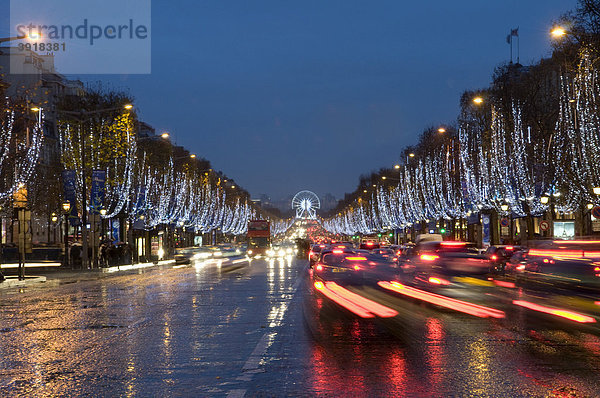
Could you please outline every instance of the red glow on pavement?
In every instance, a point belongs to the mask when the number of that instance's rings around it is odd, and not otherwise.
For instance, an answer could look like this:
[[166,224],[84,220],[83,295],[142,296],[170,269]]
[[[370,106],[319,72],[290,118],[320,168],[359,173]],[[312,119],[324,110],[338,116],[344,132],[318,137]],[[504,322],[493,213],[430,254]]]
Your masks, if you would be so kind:
[[421,260],[426,261],[434,261],[440,258],[438,257],[440,256],[427,254],[422,254],[420,257]]
[[505,314],[503,311],[451,298],[400,284],[400,283],[394,281],[390,282],[383,281],[379,281],[378,285],[384,288],[407,296],[434,304],[443,307],[466,313],[474,316],[483,317],[504,318]]
[[436,277],[429,277],[428,282],[433,284],[442,285],[449,285],[450,283],[450,282],[444,279]]
[[516,288],[516,287],[515,283],[511,282],[495,280],[492,282],[498,286],[508,288]]
[[600,301],[597,301],[593,304],[600,306]]
[[595,323],[596,321],[594,318],[581,314],[574,312],[569,311],[556,308],[548,307],[533,303],[521,300],[513,300],[513,304],[526,308],[540,312],[558,316],[567,319],[575,321],[581,323]]

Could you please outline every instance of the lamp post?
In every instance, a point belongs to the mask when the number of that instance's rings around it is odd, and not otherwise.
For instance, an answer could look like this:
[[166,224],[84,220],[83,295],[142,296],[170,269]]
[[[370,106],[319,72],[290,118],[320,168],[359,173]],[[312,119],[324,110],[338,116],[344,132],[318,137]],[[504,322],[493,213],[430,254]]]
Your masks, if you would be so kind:
[[65,216],[64,239],[64,256],[63,263],[64,267],[68,267],[69,263],[68,240],[68,228],[69,214],[71,207],[71,206],[70,202],[66,201],[62,204],[62,207],[64,211]]
[[[544,205],[548,204],[550,201],[550,197],[545,195],[540,197],[540,203]],[[553,219],[554,215],[553,214],[553,209],[551,204],[550,207],[550,231],[553,231]]]

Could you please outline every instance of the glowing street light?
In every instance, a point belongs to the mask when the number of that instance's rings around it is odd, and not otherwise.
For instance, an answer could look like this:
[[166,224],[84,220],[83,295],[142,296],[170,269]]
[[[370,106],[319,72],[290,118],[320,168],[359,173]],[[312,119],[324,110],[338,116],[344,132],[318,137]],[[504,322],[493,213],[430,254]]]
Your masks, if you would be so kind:
[[501,207],[501,210],[505,212],[508,211],[509,207],[508,204],[503,204],[499,207]]
[[386,176],[382,176],[382,180],[386,180],[388,178]]
[[170,136],[171,135],[167,132],[161,134],[161,138],[166,139],[168,139]]
[[125,106],[124,104],[124,109],[129,110],[130,110],[134,107],[133,106],[132,104],[126,104]]
[[196,155],[195,154],[191,154],[190,157],[191,159],[195,159],[196,157]]
[[566,35],[567,33],[566,29],[560,26],[557,26],[553,28],[550,33],[551,33],[552,37],[557,38],[557,39],[562,37]]
[[442,134],[446,132],[446,129],[442,127],[441,127],[437,129],[438,133]]
[[539,198],[541,199],[540,200],[541,204],[548,204],[550,198],[547,196],[543,196]]
[[409,153],[409,157],[413,158],[414,156],[415,158],[415,154],[413,153]]
[[33,107],[32,106],[31,111],[36,112],[42,111],[41,110],[41,108],[37,107]]
[[600,195],[600,187],[594,187],[593,189],[593,193],[596,195]]
[[476,97],[474,97],[472,101],[476,104],[479,105],[483,103],[484,101],[482,97],[478,96]]
[[399,164],[395,164],[397,165],[394,165],[395,170],[396,169],[400,169],[400,165]]

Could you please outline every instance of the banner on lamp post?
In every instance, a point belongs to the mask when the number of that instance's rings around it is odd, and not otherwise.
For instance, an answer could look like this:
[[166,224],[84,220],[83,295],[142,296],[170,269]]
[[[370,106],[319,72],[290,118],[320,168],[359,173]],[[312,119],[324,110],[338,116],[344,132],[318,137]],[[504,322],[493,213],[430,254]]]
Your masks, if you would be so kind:
[[106,174],[106,170],[92,170],[92,184],[91,189],[90,208],[93,214],[99,214],[103,204],[104,200],[105,192]]

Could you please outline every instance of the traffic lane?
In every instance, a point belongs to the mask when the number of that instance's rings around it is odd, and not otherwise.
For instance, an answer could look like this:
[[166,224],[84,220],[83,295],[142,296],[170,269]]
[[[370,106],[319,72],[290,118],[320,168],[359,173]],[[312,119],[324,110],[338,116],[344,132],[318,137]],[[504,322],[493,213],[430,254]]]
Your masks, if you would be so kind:
[[294,262],[272,263],[256,260],[248,267],[228,273],[207,263],[178,269],[162,269],[79,282],[24,289],[1,294],[0,307],[3,324],[0,339],[4,354],[0,360],[0,395],[19,396],[42,395],[93,395],[99,391],[106,395],[206,395],[227,392],[266,328],[280,316],[281,304],[288,301],[298,267]]
[[[319,378],[315,380],[317,391],[334,394],[354,388],[355,384],[347,382],[348,375],[357,374],[356,392],[371,385],[374,393],[395,394],[403,395],[408,392],[423,396],[438,395],[535,396],[573,391],[580,396],[597,396],[600,392],[595,382],[599,364],[599,341],[596,335],[573,330],[547,329],[543,328],[531,329],[519,323],[519,319],[484,319],[397,297],[368,285],[346,285],[349,290],[394,309],[400,314],[396,317],[362,320],[317,294],[311,295],[313,304],[308,310],[307,323],[318,345],[315,360],[329,359],[323,368],[309,360]],[[405,359],[401,380],[403,384],[399,387],[394,380],[386,379],[390,369],[379,365],[389,363],[390,356]],[[382,326],[397,338],[382,338],[379,329],[374,326]],[[386,342],[381,348],[378,344],[380,340]]]

